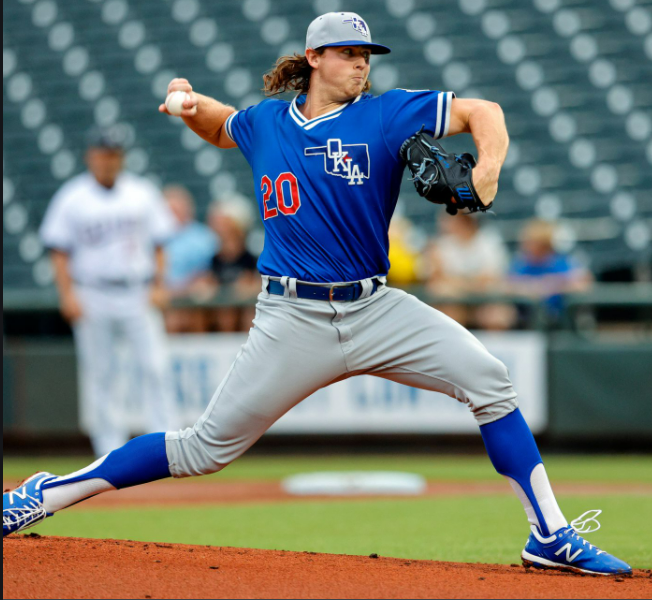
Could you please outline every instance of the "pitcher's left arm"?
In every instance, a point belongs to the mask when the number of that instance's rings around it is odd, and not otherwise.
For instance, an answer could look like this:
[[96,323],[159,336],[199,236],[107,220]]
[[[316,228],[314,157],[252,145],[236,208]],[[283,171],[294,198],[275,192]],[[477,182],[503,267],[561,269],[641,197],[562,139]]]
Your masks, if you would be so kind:
[[479,196],[485,205],[491,204],[497,194],[499,177],[501,169],[506,157],[509,144],[509,138],[502,109],[497,103],[476,99],[464,99],[454,98],[451,105],[450,123],[448,132],[449,136],[461,133],[471,133],[478,152],[477,166],[473,169],[473,183]]

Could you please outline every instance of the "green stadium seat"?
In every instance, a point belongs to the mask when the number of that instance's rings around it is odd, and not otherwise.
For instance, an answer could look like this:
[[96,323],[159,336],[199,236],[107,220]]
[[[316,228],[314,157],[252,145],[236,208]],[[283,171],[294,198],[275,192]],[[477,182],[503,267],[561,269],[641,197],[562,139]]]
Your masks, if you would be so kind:
[[[649,248],[637,248],[627,236],[627,228],[637,219],[652,217],[652,174],[650,137],[644,135],[646,119],[651,121],[649,87],[652,70],[644,41],[628,14],[607,1],[578,0],[549,11],[550,3],[509,0],[444,4],[419,2],[352,0],[345,5],[370,19],[376,39],[394,48],[392,54],[377,61],[376,93],[388,85],[416,89],[452,87],[460,97],[476,95],[502,104],[513,143],[512,157],[506,162],[493,223],[503,231],[513,248],[518,225],[539,214],[558,214],[577,230],[577,247],[590,258],[594,270],[649,258]],[[187,76],[197,89],[241,108],[261,98],[262,74],[270,68],[282,50],[303,47],[306,26],[315,16],[315,3],[302,0],[254,5],[234,0],[200,1],[195,12],[187,0],[133,0],[119,4],[57,0],[55,16],[38,13],[38,3],[12,2],[3,7],[5,64],[3,107],[5,177],[10,179],[14,190],[4,206],[5,215],[17,205],[26,210],[27,222],[21,232],[8,233],[5,225],[3,285],[24,288],[48,283],[35,278],[34,257],[20,255],[21,239],[37,230],[50,198],[67,177],[82,171],[85,133],[98,119],[129,126],[132,147],[147,152],[145,173],[165,183],[179,182],[189,187],[198,200],[198,214],[203,215],[225,175],[233,176],[239,191],[253,198],[254,189],[248,164],[238,152],[223,152],[219,171],[203,175],[196,171],[196,154],[207,146],[190,140],[181,125],[156,113],[168,80],[174,76]],[[431,232],[435,212],[407,184],[401,199],[405,212]],[[45,127],[61,128],[60,147],[53,150],[42,139]],[[618,234],[595,240],[589,236],[591,222]],[[468,150],[468,135],[445,142],[456,151]],[[609,172],[599,170],[604,165],[616,166],[617,186],[609,190]],[[242,69],[240,86],[228,77]],[[635,202],[615,198],[620,193],[628,193]]]

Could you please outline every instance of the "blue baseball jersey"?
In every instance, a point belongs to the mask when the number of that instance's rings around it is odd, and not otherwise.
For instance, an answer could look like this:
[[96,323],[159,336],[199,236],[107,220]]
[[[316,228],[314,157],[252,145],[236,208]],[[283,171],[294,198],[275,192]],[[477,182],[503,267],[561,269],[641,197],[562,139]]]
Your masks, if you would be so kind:
[[378,96],[363,94],[333,111],[309,120],[298,110],[307,97],[299,94],[292,102],[269,98],[256,105],[232,114],[225,123],[227,134],[238,146],[252,168],[257,198],[265,228],[265,245],[257,266],[262,274],[281,277],[287,276],[310,282],[345,282],[386,275],[390,267],[388,229],[398,199],[404,168],[399,152],[402,143],[422,127],[436,138],[445,137],[448,132],[453,92],[417,91],[395,89]]

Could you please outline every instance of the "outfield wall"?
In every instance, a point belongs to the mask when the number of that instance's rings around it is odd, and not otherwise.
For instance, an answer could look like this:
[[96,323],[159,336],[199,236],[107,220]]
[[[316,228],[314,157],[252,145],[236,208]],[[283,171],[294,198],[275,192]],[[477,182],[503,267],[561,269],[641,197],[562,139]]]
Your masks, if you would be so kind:
[[[534,431],[560,437],[611,438],[652,438],[652,344],[594,344],[568,334],[545,335],[539,332],[512,332],[503,334],[477,334],[489,350],[506,363],[519,395],[522,409]],[[405,387],[382,379],[367,376],[353,378],[320,391],[286,415],[270,432],[277,434],[353,434],[376,433],[454,434],[474,433],[478,430],[467,408],[445,396]],[[42,341],[10,340],[5,343],[3,366],[3,434],[54,435],[79,433],[75,352],[70,340]],[[182,416],[180,425],[190,425],[200,415],[245,339],[242,334],[200,336],[173,336],[170,341],[171,385]],[[135,432],[139,431],[138,374],[130,370],[128,353],[123,352],[116,396]],[[285,374],[292,376],[290,364]]]

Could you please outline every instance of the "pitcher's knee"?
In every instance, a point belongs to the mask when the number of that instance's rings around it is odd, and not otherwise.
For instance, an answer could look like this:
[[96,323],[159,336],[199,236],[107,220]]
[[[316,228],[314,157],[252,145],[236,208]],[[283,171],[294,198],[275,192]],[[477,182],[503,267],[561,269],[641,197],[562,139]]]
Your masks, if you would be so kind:
[[476,369],[469,367],[469,377],[471,381],[467,389],[468,403],[479,425],[483,425],[497,420],[513,412],[518,406],[516,393],[511,382],[507,368],[504,363],[488,352],[484,352],[478,359]]
[[498,420],[512,413],[518,406],[518,405],[515,393],[514,396],[494,401],[492,403],[477,407],[472,408],[473,414],[479,426],[485,425]]
[[171,475],[176,478],[206,475],[221,471],[249,448],[252,442],[242,438],[237,439],[215,438],[207,436],[204,430],[193,428],[178,432],[168,433],[166,437],[166,447]]
[[166,436],[168,458],[172,477],[184,477],[211,474],[222,470],[252,446],[274,422],[275,416],[255,414],[248,406],[228,401],[220,401],[219,392],[193,428],[171,433]]

